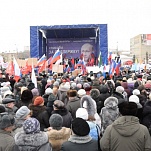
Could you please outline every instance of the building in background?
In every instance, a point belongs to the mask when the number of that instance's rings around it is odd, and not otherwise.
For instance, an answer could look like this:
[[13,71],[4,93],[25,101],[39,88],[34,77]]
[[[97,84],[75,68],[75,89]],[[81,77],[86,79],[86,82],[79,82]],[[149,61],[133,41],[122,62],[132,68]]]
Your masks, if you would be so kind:
[[130,52],[133,56],[133,60],[138,59],[138,62],[143,63],[151,64],[151,34],[140,34],[130,39]]

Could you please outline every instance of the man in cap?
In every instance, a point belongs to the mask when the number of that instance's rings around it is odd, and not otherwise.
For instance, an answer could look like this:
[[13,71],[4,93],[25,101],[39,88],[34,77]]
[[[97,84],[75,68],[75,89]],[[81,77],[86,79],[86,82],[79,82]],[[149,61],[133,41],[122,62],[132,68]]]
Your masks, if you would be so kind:
[[3,151],[12,151],[12,149],[15,145],[14,137],[12,136],[11,131],[13,130],[15,121],[14,117],[13,117],[7,113],[5,111],[4,113],[0,113],[0,150]]

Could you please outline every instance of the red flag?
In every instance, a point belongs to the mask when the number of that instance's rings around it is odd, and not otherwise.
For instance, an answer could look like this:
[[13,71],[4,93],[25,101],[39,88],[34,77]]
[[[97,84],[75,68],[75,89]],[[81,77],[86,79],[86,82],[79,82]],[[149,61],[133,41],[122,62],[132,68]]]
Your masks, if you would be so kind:
[[8,73],[10,75],[14,75],[14,68],[13,61],[11,61],[8,65],[7,70],[6,68],[6,73]]

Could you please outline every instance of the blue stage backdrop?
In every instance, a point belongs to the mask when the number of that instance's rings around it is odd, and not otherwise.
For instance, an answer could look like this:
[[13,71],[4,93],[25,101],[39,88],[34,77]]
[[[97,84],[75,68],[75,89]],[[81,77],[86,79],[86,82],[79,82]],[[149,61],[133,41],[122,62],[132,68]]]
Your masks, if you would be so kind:
[[84,25],[63,25],[43,26],[30,26],[30,54],[31,58],[40,58],[44,53],[48,58],[53,55],[58,48],[62,53],[64,58],[79,58],[81,53],[81,48],[83,44],[88,43],[92,45],[93,45],[95,58],[98,58],[101,51],[102,61],[104,62],[102,63],[107,62],[108,52],[108,39],[107,24],[88,24]]

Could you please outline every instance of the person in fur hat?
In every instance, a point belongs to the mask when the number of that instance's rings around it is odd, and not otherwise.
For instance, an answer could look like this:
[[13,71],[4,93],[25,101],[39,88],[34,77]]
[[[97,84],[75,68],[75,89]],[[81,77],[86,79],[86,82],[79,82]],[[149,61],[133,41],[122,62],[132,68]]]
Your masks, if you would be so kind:
[[62,144],[69,139],[71,132],[70,128],[67,128],[62,126],[63,122],[63,119],[61,115],[57,114],[53,114],[53,116],[52,114],[49,120],[50,126],[48,129],[47,133],[49,138],[49,142],[52,146],[53,151],[60,151],[61,147]]
[[87,95],[86,95],[82,97],[80,101],[80,107],[82,107],[86,109],[87,109],[88,115],[89,115],[89,119],[90,119],[101,128],[101,121],[100,117],[97,112],[97,108],[96,103],[92,98],[91,96]]
[[35,98],[34,103],[29,105],[29,108],[32,112],[32,116],[30,117],[36,118],[40,123],[40,130],[43,131],[44,131],[44,129],[49,127],[49,115],[47,111],[45,106],[44,105],[44,99],[40,96],[39,96]]
[[105,130],[107,127],[108,126],[114,122],[119,116],[120,114],[119,115],[118,103],[118,99],[114,97],[110,97],[106,99],[104,103],[104,106],[101,110],[100,115],[101,119],[102,129],[101,133],[103,134]]
[[100,141],[101,150],[104,151],[110,151],[108,150],[115,151],[132,151],[136,150],[143,151],[150,151],[151,149],[151,140],[150,135],[148,131],[147,127],[139,123],[139,119],[136,117],[137,109],[137,103],[125,101],[119,105],[119,112],[120,112],[122,116],[118,117],[112,124],[107,127]]
[[16,103],[16,105],[19,109],[21,106],[28,106],[26,107],[30,106],[28,105],[32,103],[33,95],[31,91],[32,90],[27,89],[23,91],[21,95],[21,100],[20,101]]
[[68,93],[69,100],[66,107],[67,109],[71,114],[73,119],[76,117],[76,111],[80,106],[80,100],[77,96],[77,91],[75,90],[69,90]]

